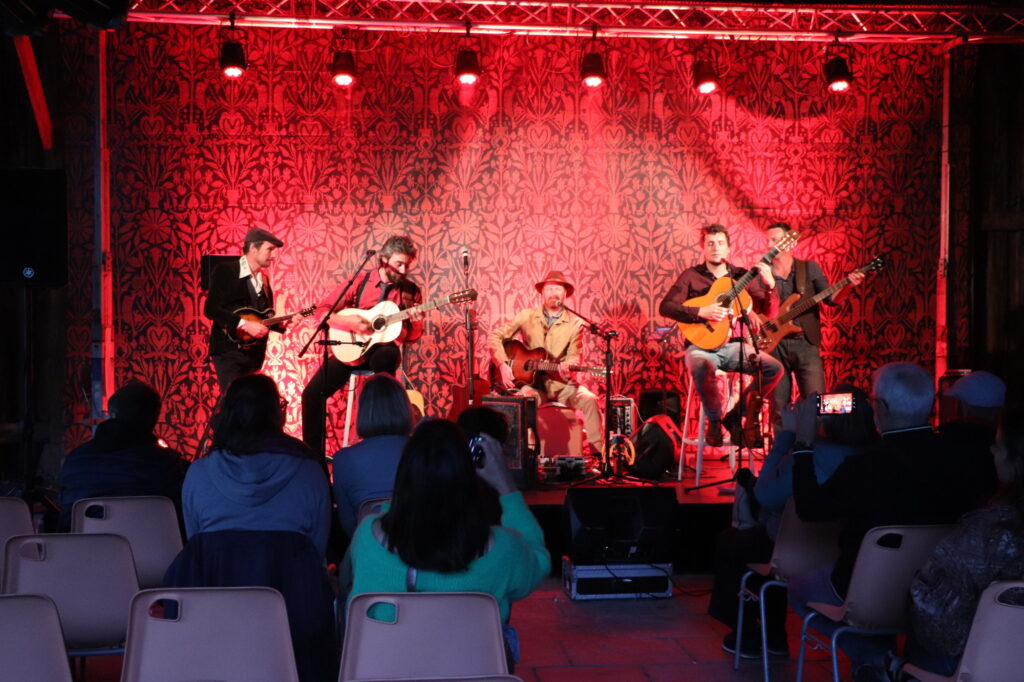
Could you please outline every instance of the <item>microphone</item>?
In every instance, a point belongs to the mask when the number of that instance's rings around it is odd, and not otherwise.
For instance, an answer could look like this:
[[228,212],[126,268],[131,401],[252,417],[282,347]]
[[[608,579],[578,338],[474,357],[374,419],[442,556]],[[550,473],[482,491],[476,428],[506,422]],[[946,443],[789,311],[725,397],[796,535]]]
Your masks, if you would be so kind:
[[469,266],[469,250],[467,246],[463,246],[461,250],[462,265],[464,269],[468,270]]
[[377,251],[373,249],[368,249],[365,253],[366,256],[369,257],[374,255],[378,252]]

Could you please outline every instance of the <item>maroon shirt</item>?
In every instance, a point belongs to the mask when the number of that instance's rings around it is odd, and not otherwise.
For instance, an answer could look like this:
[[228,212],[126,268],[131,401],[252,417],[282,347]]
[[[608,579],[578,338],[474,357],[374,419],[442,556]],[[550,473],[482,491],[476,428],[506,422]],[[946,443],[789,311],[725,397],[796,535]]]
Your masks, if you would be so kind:
[[[708,268],[705,261],[698,265],[687,269],[681,274],[666,294],[659,307],[659,313],[664,316],[683,323],[694,323],[700,320],[698,315],[699,307],[683,305],[686,300],[707,294],[716,278]],[[763,316],[774,317],[778,310],[778,300],[757,275],[745,289],[750,295],[753,302],[753,310]],[[727,263],[728,269],[726,275],[735,281],[746,274],[747,270]]]

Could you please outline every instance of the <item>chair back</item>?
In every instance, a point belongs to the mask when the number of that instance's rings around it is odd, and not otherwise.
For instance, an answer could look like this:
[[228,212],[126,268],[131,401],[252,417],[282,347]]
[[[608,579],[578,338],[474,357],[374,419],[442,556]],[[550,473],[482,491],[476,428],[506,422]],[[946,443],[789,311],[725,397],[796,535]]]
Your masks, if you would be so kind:
[[908,525],[904,526],[881,526],[871,529],[863,538],[854,567],[844,607],[844,619],[850,626],[883,630],[903,630],[906,622],[909,588],[913,577],[930,556],[935,546],[954,527],[950,525]]
[[6,594],[43,594],[53,600],[59,614],[66,646],[69,650],[119,646],[124,641],[127,628],[128,607],[134,594],[138,591],[138,583],[129,542],[119,535],[103,534],[45,534],[10,538],[5,547],[2,591]]
[[380,498],[372,498],[362,501],[359,506],[358,511],[357,525],[367,516],[373,514],[380,513],[385,505],[391,501],[391,497],[384,497]]
[[982,594],[975,615],[962,659],[955,679],[964,681],[975,680],[989,682],[1016,682],[1022,678],[1020,653],[1024,648],[1024,581],[993,582]]
[[72,680],[57,610],[51,599],[42,595],[0,595],[0,660],[3,664],[0,668],[0,682],[22,682],[26,680],[45,680],[49,682],[71,682]]
[[128,636],[121,682],[176,682],[182,680],[245,680],[249,682],[298,682],[284,599],[276,590],[264,587],[228,587],[222,588],[187,588],[143,590],[131,602]]
[[794,577],[834,563],[839,555],[838,535],[842,527],[842,522],[814,523],[804,522],[797,515],[794,502],[791,497],[784,507],[770,563],[772,576],[778,579],[788,581]]
[[355,596],[349,604],[346,632],[339,681],[402,677],[440,677],[450,679],[462,676],[507,674],[508,670],[498,606],[492,595],[481,593],[368,593]]
[[35,533],[35,529],[33,525],[30,507],[25,500],[15,497],[0,497],[0,550],[7,538],[17,535],[29,535]]
[[140,588],[162,587],[165,571],[183,547],[176,511],[173,503],[169,498],[158,496],[130,497],[87,498],[78,500],[72,508],[71,529],[73,533],[107,533],[121,535],[128,540],[134,557]]

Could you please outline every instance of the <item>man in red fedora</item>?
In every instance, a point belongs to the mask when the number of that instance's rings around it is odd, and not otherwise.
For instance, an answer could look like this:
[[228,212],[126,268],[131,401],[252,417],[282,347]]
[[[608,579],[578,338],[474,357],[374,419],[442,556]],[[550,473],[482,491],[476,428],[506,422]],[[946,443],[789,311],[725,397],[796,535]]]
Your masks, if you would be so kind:
[[595,396],[587,387],[577,384],[569,366],[579,365],[582,359],[584,324],[580,318],[565,308],[564,301],[573,294],[574,288],[561,271],[552,270],[534,286],[544,301],[541,306],[522,310],[509,322],[491,332],[487,339],[487,345],[498,370],[502,387],[507,390],[513,390],[516,384],[503,343],[518,335],[529,350],[543,348],[558,365],[558,372],[537,372],[533,382],[519,388],[522,394],[540,400],[554,400],[580,411],[583,415],[588,440],[599,454],[604,449],[602,421]]

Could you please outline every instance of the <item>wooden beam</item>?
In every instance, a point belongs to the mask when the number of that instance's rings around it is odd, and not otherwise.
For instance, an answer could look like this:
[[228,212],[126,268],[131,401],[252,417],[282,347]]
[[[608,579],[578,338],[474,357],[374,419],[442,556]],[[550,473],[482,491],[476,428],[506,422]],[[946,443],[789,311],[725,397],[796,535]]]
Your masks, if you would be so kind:
[[13,38],[36,122],[42,147],[46,150],[51,150],[53,145],[52,124],[31,41],[28,36],[15,36]]

